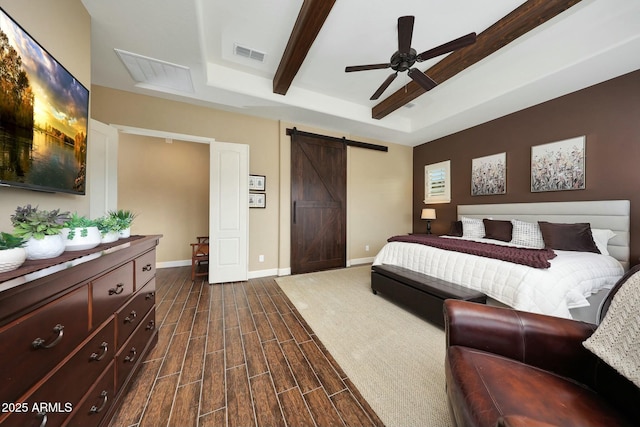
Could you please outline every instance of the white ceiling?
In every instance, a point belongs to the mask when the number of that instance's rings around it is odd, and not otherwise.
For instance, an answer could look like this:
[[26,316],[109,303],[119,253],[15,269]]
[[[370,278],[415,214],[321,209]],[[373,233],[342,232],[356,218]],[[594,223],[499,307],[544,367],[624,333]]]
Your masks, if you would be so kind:
[[[392,71],[387,69],[345,73],[345,66],[388,62],[390,57],[397,49],[397,17],[404,15],[415,15],[412,47],[421,52],[471,32],[481,32],[520,5],[525,0],[396,0],[337,0],[286,95],[273,94],[273,80],[303,0],[81,0],[92,17],[92,84],[342,132],[346,134],[413,146],[436,139],[618,76],[640,68],[640,0],[584,0],[413,101],[413,108],[403,107],[380,120],[371,119],[371,108],[412,80],[403,72],[377,101],[369,101],[370,97]],[[194,91],[169,89],[163,81],[153,85],[135,82],[114,49],[189,68]],[[265,53],[265,61],[261,63],[234,54],[234,43]],[[420,70],[425,71],[445,56],[417,64]]]

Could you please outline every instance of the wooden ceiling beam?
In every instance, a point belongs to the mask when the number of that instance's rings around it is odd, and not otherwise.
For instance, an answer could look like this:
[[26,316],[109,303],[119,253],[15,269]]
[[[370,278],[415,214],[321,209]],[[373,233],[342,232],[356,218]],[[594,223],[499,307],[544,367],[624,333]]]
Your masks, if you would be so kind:
[[[582,0],[529,0],[520,6],[478,35],[475,44],[454,51],[432,67],[424,72],[439,84],[488,56],[524,34],[528,32],[576,4]],[[372,108],[372,118],[381,119],[418,97],[426,92],[420,85],[412,81]]]
[[273,92],[278,94],[285,95],[305,59],[307,54],[330,12],[336,0],[304,0],[295,24],[273,80]]

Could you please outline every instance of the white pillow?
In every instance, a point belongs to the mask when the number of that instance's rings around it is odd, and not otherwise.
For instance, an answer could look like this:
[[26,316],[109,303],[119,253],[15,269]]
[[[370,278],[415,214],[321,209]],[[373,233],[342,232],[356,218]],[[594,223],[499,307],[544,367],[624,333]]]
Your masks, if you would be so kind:
[[532,223],[516,220],[515,219],[511,221],[513,226],[511,243],[514,244],[542,250],[545,246],[542,234],[537,223]]
[[485,235],[485,229],[483,221],[480,219],[469,218],[463,216],[461,219],[462,223],[463,233],[462,238],[483,238]]
[[607,250],[608,241],[616,235],[612,230],[606,229],[591,229],[593,239],[596,245],[601,254],[605,255],[609,255],[608,248]]
[[640,272],[631,272],[631,275],[619,289],[613,298],[610,306],[602,322],[591,336],[582,343],[585,347],[640,388],[640,317],[638,313],[640,309]]

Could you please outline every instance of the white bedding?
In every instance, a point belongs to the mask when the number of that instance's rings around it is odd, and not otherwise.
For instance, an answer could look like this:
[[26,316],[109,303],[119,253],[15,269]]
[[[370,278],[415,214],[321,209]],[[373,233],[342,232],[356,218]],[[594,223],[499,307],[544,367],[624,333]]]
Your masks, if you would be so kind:
[[435,248],[420,244],[399,242],[389,242],[383,247],[374,260],[373,265],[388,264],[400,266],[477,290],[507,305],[520,310],[567,318],[571,318],[570,309],[590,305],[586,298],[602,289],[611,288],[624,273],[623,265],[611,256],[591,253],[554,250],[557,256],[550,261],[551,267],[547,269],[539,269],[504,261]]

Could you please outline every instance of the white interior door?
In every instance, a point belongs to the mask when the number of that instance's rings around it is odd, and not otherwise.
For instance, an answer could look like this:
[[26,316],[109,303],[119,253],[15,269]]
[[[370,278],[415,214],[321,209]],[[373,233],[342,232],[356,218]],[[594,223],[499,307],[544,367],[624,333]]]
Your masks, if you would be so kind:
[[88,164],[87,171],[87,194],[89,198],[89,218],[97,218],[103,216],[110,210],[117,210],[117,169],[118,129],[93,119],[90,122],[88,145],[87,150]]
[[210,185],[209,282],[216,283],[238,281],[246,281],[248,277],[248,204],[249,146],[243,144],[212,142],[210,146]]

